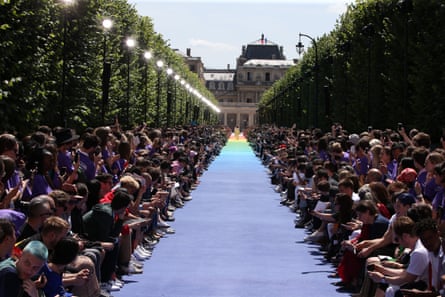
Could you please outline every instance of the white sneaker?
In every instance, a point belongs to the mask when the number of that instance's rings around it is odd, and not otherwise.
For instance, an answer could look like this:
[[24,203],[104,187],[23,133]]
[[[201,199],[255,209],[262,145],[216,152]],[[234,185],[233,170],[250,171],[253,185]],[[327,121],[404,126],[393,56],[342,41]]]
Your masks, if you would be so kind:
[[144,265],[144,262],[137,260],[135,256],[132,254],[131,256],[130,263],[134,263],[133,264],[141,267],[141,269]]
[[324,233],[317,230],[310,235],[306,236],[304,239],[304,241],[309,242],[317,242],[321,240],[324,236]]
[[169,228],[170,226],[170,225],[163,221],[162,220],[158,220],[157,225],[158,228]]
[[115,281],[110,280],[108,283],[110,287],[109,286],[109,291],[111,292],[115,291],[119,291],[121,289],[118,285],[113,282]]
[[151,256],[152,252],[146,249],[141,245],[138,245],[136,249],[137,249],[144,254]]
[[129,268],[129,273],[132,274],[139,274],[143,273],[143,272],[142,268],[139,268],[135,266],[137,265],[133,265],[130,261]]
[[186,196],[181,199],[184,201],[188,201],[192,200],[192,196],[190,195],[188,196]]
[[114,282],[112,283],[119,287],[122,288],[124,286],[124,282],[116,278],[117,279],[115,279],[111,282]]
[[133,254],[138,261],[144,261],[150,258],[151,257],[147,255],[142,253],[140,250],[135,249],[133,253]]
[[163,231],[167,234],[175,234],[175,230],[172,228],[168,228]]

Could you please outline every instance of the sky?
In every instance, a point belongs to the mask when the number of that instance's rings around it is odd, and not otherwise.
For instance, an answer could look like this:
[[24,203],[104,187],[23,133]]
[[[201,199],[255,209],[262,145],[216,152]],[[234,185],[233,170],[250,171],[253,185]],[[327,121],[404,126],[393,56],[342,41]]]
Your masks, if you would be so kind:
[[[242,46],[260,39],[262,33],[267,40],[283,46],[286,59],[294,59],[299,57],[295,46],[299,40],[299,33],[307,34],[315,39],[333,30],[339,18],[346,10],[346,5],[352,0],[228,0],[128,0],[129,3],[134,5],[140,15],[152,17],[155,31],[161,34],[171,47],[185,53],[187,48],[191,48],[191,55],[195,57],[201,57],[206,69],[226,69],[229,63],[231,69],[235,69],[236,59],[241,53]],[[311,41],[302,36],[301,40],[305,47],[311,47]]]

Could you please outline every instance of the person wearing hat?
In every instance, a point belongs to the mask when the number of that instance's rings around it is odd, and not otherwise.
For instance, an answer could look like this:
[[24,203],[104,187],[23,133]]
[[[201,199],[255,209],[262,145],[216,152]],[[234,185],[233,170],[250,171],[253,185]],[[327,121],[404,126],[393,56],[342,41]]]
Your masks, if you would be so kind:
[[43,289],[46,297],[53,297],[57,295],[62,296],[66,296],[65,293],[66,291],[63,284],[62,279],[62,275],[67,265],[75,260],[79,252],[79,244],[75,239],[68,237],[62,239],[55,245],[54,249],[50,255],[47,263],[40,270],[39,274],[44,274],[47,280],[47,281]]
[[67,128],[61,128],[60,130],[56,130],[54,134],[56,139],[56,143],[58,151],[57,160],[57,165],[62,176],[66,174],[71,174],[74,170],[73,162],[71,153],[71,149],[73,145],[73,142],[79,139],[79,135],[73,134],[72,130]]

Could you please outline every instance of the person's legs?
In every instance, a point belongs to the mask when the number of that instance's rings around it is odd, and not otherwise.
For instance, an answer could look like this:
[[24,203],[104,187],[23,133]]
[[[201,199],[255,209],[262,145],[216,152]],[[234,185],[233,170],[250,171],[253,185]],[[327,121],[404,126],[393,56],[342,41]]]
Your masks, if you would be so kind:
[[83,269],[88,269],[90,272],[90,277],[80,286],[72,286],[72,292],[74,296],[96,297],[100,295],[100,290],[99,281],[96,276],[95,267],[94,263],[89,257],[80,255],[76,259],[76,260],[69,265],[69,271],[79,271]]

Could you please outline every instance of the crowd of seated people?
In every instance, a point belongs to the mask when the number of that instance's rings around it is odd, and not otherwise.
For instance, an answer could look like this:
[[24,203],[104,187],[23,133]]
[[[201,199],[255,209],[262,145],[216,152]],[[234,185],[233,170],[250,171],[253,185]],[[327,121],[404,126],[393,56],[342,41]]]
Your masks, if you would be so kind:
[[122,275],[142,273],[145,260],[149,259],[157,243],[167,234],[176,233],[169,223],[175,220],[174,211],[182,207],[192,198],[191,193],[199,184],[199,178],[218,154],[227,140],[227,131],[221,127],[209,127],[193,126],[159,129],[149,128],[143,125],[131,131],[122,131],[117,121],[114,125],[87,129],[78,135],[71,129],[59,127],[53,129],[42,125],[33,134],[22,137],[7,133],[0,134],[0,296],[67,296],[66,292],[75,296],[89,297],[108,296],[123,286]]
[[346,132],[340,124],[334,124],[331,130],[324,134],[320,129],[302,130],[269,126],[259,127],[249,131],[248,139],[255,152],[269,170],[273,187],[281,196],[280,203],[296,214],[295,228],[305,228],[308,234],[300,240],[319,246],[326,262],[334,267],[329,277],[338,279],[331,284],[338,286],[338,291],[364,297],[379,296],[445,296],[445,245],[443,241],[445,221],[444,205],[445,169],[445,134],[439,139],[432,140],[429,134],[413,129],[407,132],[402,125],[395,129],[378,130],[371,127],[368,131],[359,134]]

